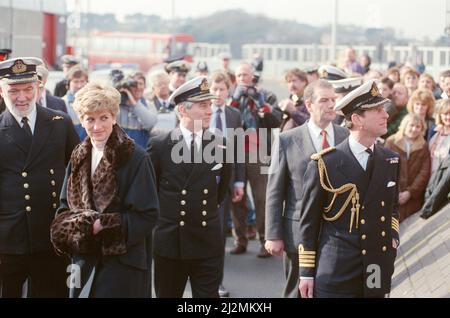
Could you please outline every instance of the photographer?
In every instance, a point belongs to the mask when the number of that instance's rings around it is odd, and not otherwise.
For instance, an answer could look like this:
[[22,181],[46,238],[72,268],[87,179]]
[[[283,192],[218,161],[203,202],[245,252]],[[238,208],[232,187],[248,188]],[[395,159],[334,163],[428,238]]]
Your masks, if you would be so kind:
[[150,135],[150,131],[155,125],[157,121],[156,111],[150,109],[143,98],[143,90],[139,88],[139,82],[130,77],[126,78],[121,70],[113,70],[110,75],[112,80],[113,85],[121,94],[120,111],[117,120],[117,122],[136,143],[142,147],[147,147]]
[[283,111],[283,121],[281,125],[281,130],[286,131],[301,125],[309,119],[310,115],[306,108],[303,98],[304,89],[308,84],[307,74],[299,69],[295,68],[288,71],[285,76],[286,83],[288,84],[288,89],[291,96],[287,99],[282,100],[279,104],[280,109]]
[[[270,138],[271,129],[280,127],[282,113],[276,105],[276,96],[266,90],[257,87],[252,66],[247,63],[241,63],[236,70],[236,79],[238,85],[233,95],[231,106],[236,108],[241,112],[243,119],[243,127],[246,131],[245,148],[245,166],[247,179],[250,183],[255,206],[256,218],[256,225],[261,245],[260,251],[257,256],[261,258],[266,258],[271,256],[264,247],[265,217],[265,201],[267,178],[266,174],[261,173],[261,168],[268,164],[258,155],[258,161],[254,163],[249,162],[250,154],[258,153],[259,147],[265,147],[268,151],[261,156],[269,156],[271,143]],[[245,222],[247,215],[247,210],[244,206],[240,211],[233,211],[233,221],[235,226],[236,242],[236,247],[230,251],[233,254],[241,254],[246,252],[248,242],[243,230],[246,226]],[[261,140],[260,128],[267,129],[267,140]]]

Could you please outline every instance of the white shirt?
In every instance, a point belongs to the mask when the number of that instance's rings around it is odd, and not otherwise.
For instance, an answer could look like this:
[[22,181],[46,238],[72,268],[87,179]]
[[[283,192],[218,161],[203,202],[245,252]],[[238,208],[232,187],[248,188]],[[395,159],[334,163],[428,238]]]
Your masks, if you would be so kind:
[[221,133],[226,139],[227,131],[226,121],[225,114],[225,105],[220,106],[214,105],[212,105],[212,110],[213,112],[210,121],[209,129],[212,133],[216,133],[216,118],[218,109],[220,108],[222,111],[220,115],[220,117],[222,124],[222,133]]
[[91,163],[91,178],[92,178],[94,174],[96,169],[98,166],[102,158],[104,153],[103,149],[100,149],[96,147],[94,143],[92,143]]
[[[352,135],[350,133],[349,140],[349,145],[350,149],[361,166],[364,170],[366,170],[368,158],[369,158],[369,154],[370,153],[366,152],[367,147],[363,145],[356,141]],[[369,147],[372,151],[374,150],[374,146],[373,144]]]
[[[319,152],[323,150],[322,148],[323,136],[321,135],[322,129],[315,124],[312,120],[308,120],[307,126],[308,128],[309,133],[312,139],[316,152]],[[330,123],[325,129],[328,143],[332,148],[335,144],[335,140],[334,131],[332,123]]]
[[[192,132],[184,127],[183,127],[181,123],[180,122],[180,126],[179,126],[182,133],[184,139],[187,144],[189,151],[190,149],[192,138]],[[199,131],[195,133],[195,141],[197,146],[197,150],[201,148],[202,135],[202,131]]]
[[157,98],[161,106],[162,107],[163,107],[167,108],[170,104],[168,100],[164,100],[158,97]]
[[[36,122],[37,112],[36,107],[33,107],[33,109],[29,115],[27,116],[26,116],[28,120],[28,123],[30,127],[32,134],[34,134],[34,131]],[[22,118],[23,118],[22,116],[18,116],[15,114],[11,112],[11,113],[18,123],[21,128],[23,128]]]

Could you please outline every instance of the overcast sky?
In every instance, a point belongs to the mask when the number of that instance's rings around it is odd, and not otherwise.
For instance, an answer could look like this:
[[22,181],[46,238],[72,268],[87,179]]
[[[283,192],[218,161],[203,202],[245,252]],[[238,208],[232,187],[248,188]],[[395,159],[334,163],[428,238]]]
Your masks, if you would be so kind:
[[[275,18],[295,20],[301,23],[306,23],[314,25],[323,25],[330,24],[333,19],[333,0],[130,0],[122,1],[100,0],[68,0],[68,9],[72,10],[77,1],[84,12],[88,9],[93,13],[114,13],[119,16],[135,13],[153,14],[168,18],[172,18],[172,3],[174,3],[176,17],[195,17],[207,15],[219,10],[241,8],[250,13],[260,13]],[[404,35],[421,39],[426,36],[434,40],[442,35],[445,27],[446,5],[446,0],[338,0],[338,22],[344,24],[353,24],[365,27],[392,27]]]

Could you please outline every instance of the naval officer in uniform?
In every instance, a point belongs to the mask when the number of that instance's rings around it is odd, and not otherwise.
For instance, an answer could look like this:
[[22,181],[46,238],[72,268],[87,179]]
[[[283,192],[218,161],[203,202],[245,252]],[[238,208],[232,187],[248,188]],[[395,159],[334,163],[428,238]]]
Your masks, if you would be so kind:
[[223,238],[222,223],[217,207],[223,200],[228,190],[232,165],[225,162],[226,150],[223,137],[216,137],[208,130],[211,114],[211,100],[217,98],[209,92],[209,85],[206,77],[201,76],[193,79],[176,89],[170,98],[176,105],[181,125],[170,132],[155,136],[150,142],[149,150],[155,170],[160,204],[160,213],[154,233],[155,289],[157,297],[182,298],[188,277],[191,285],[193,297],[203,298],[218,297],[223,249]]
[[22,297],[22,284],[28,279],[28,297],[64,297],[68,295],[66,283],[66,259],[57,257],[50,242],[50,224],[59,205],[59,196],[65,173],[65,169],[72,151],[79,141],[70,118],[63,113],[36,105],[37,92],[39,84],[36,69],[37,65],[41,65],[42,61],[36,58],[15,58],[0,63],[0,93],[5,102],[7,109],[0,117],[0,279],[1,283],[0,292],[2,297]]
[[301,215],[299,227],[299,257],[300,281],[299,288],[302,297],[382,297],[390,292],[394,263],[399,236],[398,189],[399,158],[397,154],[374,143],[376,138],[386,133],[388,115],[382,106],[389,101],[381,96],[374,81],[369,81],[345,96],[336,106],[336,110],[344,115],[350,132],[350,137],[338,146],[324,150],[313,156],[304,177],[305,183],[300,207]]

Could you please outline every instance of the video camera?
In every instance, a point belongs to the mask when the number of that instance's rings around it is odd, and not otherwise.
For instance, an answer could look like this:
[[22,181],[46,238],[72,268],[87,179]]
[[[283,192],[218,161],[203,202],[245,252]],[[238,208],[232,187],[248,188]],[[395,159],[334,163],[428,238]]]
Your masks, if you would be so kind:
[[131,88],[135,88],[138,87],[138,82],[130,78],[125,78],[125,75],[123,71],[118,69],[114,69],[109,74],[113,87],[119,91],[121,95],[121,104],[126,104],[128,100],[128,96],[127,93],[122,91],[123,89],[130,90]]
[[256,108],[259,108],[264,102],[261,95],[257,90],[256,87],[252,86],[238,85],[234,91],[232,98],[233,102],[237,105],[242,106],[243,100],[241,99],[252,99],[255,104],[256,104]]

